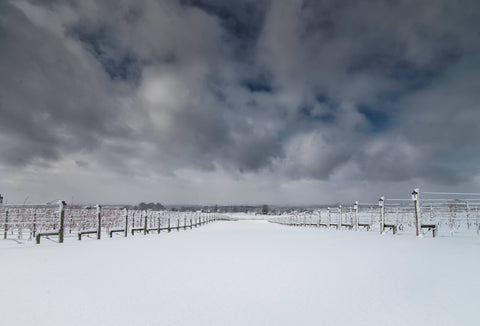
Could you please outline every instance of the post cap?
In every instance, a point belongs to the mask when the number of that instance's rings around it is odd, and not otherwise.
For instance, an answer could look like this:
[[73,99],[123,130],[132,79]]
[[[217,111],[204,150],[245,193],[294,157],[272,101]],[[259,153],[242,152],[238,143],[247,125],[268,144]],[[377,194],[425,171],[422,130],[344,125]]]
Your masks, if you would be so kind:
[[384,200],[385,199],[384,196],[381,196],[379,200],[379,205],[380,207],[383,206]]

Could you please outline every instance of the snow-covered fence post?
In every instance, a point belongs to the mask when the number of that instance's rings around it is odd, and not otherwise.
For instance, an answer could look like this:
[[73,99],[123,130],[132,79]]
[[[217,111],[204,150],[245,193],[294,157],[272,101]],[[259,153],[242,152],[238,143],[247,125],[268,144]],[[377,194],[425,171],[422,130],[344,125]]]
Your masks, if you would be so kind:
[[148,231],[147,228],[148,230],[148,214],[149,213],[145,212],[144,221],[144,235],[146,235]]
[[338,225],[338,229],[340,229],[342,224],[342,205],[340,205],[338,206],[339,218]]
[[420,215],[419,206],[419,189],[417,188],[415,188],[412,193],[412,199],[414,202],[415,214],[416,232],[416,236],[420,236],[421,223],[419,213]]
[[33,221],[32,234],[33,238],[35,238],[36,234],[36,208],[34,211]]
[[102,209],[100,205],[96,205],[96,209],[97,223],[97,239],[100,240],[101,238],[101,215]]
[[180,227],[180,217],[178,217],[177,220],[177,230],[179,233]]
[[470,228],[470,214],[469,203],[467,199],[466,204],[466,214],[467,230],[471,229]]
[[59,239],[59,243],[63,243],[64,239],[64,225],[65,209],[65,205],[66,205],[65,201],[61,201],[60,199],[59,204],[59,233],[58,231]]
[[354,207],[355,219],[355,231],[358,231],[358,226],[359,222],[358,215],[358,201],[355,201]]
[[328,228],[330,228],[331,216],[331,214],[330,207],[327,207],[328,213]]
[[188,218],[184,217],[184,230],[188,229],[187,228],[187,219]]
[[124,209],[125,219],[125,227],[124,236],[127,237],[128,235],[128,209],[126,208]]
[[5,211],[4,229],[4,239],[7,239],[8,225],[8,210]]
[[380,234],[383,235],[384,233],[384,198],[385,200],[384,196],[381,196],[379,200],[380,216]]

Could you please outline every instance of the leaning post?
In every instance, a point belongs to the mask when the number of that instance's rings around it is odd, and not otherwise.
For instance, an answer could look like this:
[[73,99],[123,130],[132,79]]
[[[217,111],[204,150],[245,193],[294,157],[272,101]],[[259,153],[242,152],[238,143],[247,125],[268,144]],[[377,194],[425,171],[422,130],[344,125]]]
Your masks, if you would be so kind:
[[358,206],[358,201],[355,201],[354,207],[355,219],[355,231],[359,232],[358,231],[358,223],[359,225],[358,211],[359,207]]
[[381,196],[379,200],[380,214],[380,234],[383,235],[384,233],[384,200],[385,200],[384,196]]
[[420,215],[419,202],[419,188],[415,188],[412,193],[412,199],[414,202],[415,214],[416,234],[417,237],[421,236],[421,231],[420,233],[421,227]]
[[58,231],[59,237],[59,243],[63,243],[64,239],[64,226],[65,208],[66,204],[65,201],[61,201],[60,199],[59,204],[59,233]]
[[97,239],[100,240],[101,238],[101,213],[102,209],[101,205],[96,205],[97,213],[96,211],[97,217]]

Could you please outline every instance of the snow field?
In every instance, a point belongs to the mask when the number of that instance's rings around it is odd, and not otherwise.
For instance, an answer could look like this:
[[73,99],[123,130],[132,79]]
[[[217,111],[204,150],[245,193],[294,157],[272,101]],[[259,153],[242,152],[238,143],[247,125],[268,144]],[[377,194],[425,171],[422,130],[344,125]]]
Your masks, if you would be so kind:
[[480,240],[476,237],[445,237],[416,239],[413,235],[381,236],[375,232],[359,232],[327,230],[312,228],[296,228],[260,221],[222,222],[212,223],[189,232],[175,232],[125,238],[119,237],[102,241],[90,239],[62,244],[46,241],[39,246],[33,244],[13,245],[0,249],[2,289],[0,293],[0,324],[6,325],[318,325],[477,325],[478,295],[480,288]]

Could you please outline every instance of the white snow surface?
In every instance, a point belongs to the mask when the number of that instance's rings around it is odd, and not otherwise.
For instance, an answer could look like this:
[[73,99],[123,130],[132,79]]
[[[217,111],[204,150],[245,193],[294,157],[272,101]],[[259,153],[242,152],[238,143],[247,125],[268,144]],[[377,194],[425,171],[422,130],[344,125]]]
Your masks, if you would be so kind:
[[44,239],[40,245],[0,241],[0,325],[371,325],[479,325],[478,309],[480,288],[480,241],[478,237],[457,237],[417,238],[407,235],[380,235],[375,232],[356,232],[282,226],[262,221],[220,221],[189,231],[101,239],[70,240],[60,244]]

